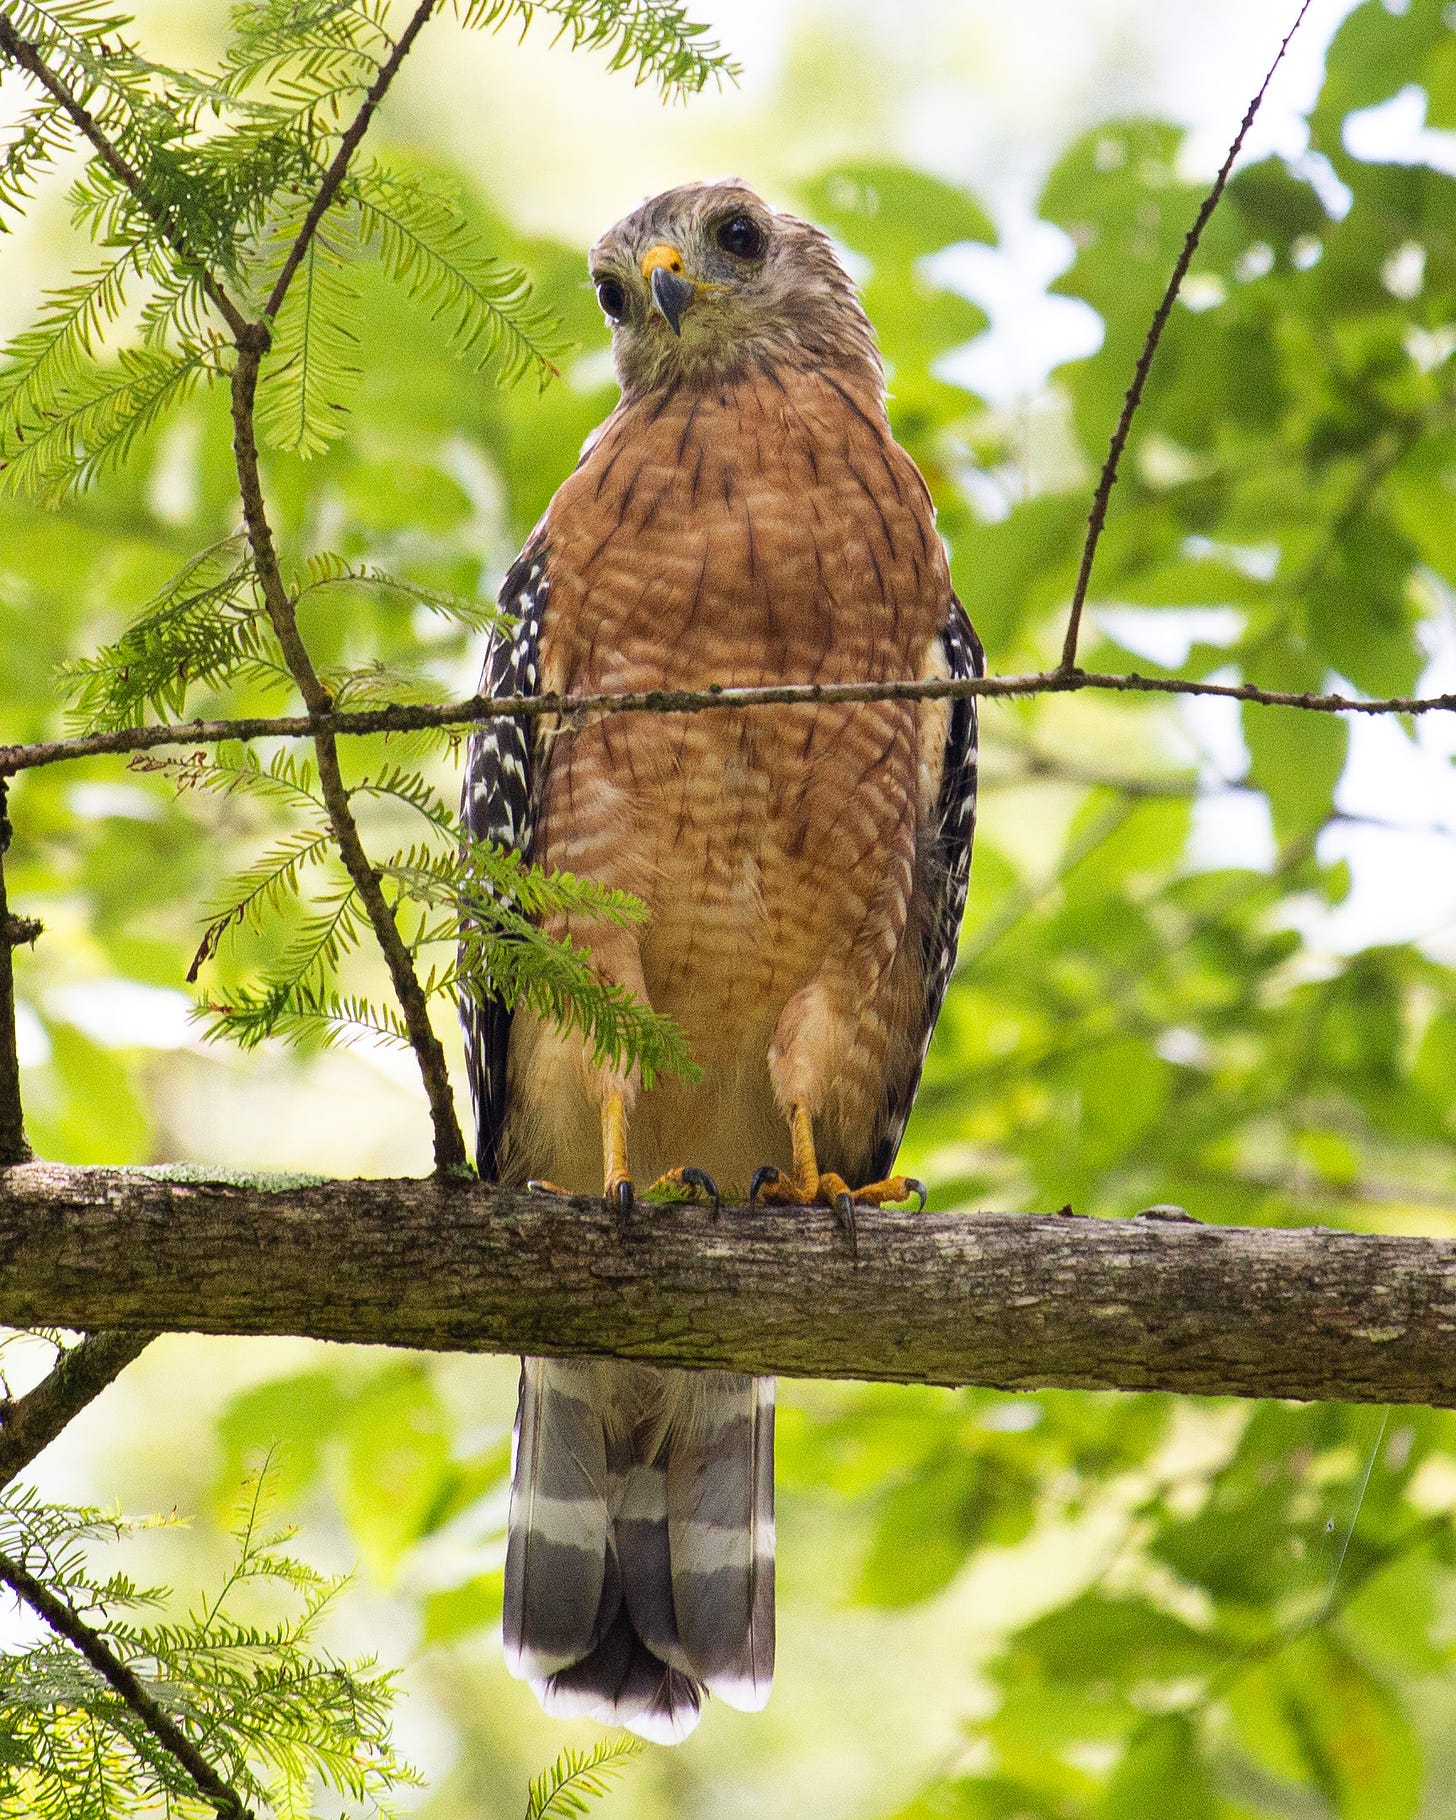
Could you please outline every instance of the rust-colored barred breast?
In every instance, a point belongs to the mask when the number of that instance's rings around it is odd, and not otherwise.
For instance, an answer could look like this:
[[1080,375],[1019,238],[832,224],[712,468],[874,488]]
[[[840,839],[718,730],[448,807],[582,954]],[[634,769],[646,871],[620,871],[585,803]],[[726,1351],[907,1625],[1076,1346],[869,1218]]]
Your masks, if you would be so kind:
[[[463,805],[467,831],[641,899],[646,920],[625,928],[594,921],[569,928],[598,971],[681,1024],[702,1079],[642,1087],[632,1071],[594,1063],[591,1040],[486,991],[462,1004],[483,1174],[542,1181],[630,1208],[634,1182],[834,1207],[852,1243],[855,1207],[924,1196],[918,1182],[890,1173],[955,954],[975,814],[975,705],[965,699],[589,717],[566,724],[499,716],[473,736]],[[611,329],[623,401],[560,490],[501,589],[514,625],[491,640],[482,688],[498,696],[975,675],[981,652],[952,592],[925,485],[890,435],[871,328],[827,237],[731,181],[664,192],[615,225],[591,252],[591,274]],[[774,1660],[773,1382],[589,1360],[524,1361],[502,1611],[506,1661],[562,1716],[589,1714],[667,1742],[687,1735],[708,1692],[747,1710],[767,1700]]]
[[[706,1078],[693,1090],[667,1082],[636,1102],[632,1125],[632,1169],[640,1181],[687,1160],[742,1190],[755,1163],[790,1164],[787,1107],[803,1103],[815,1117],[822,1164],[857,1181],[869,1162],[891,1049],[921,1049],[920,942],[906,943],[922,833],[935,805],[947,709],[937,704],[880,703],[609,717],[548,734],[542,755],[533,859],[635,892],[649,909],[640,930],[575,929],[602,969],[682,1024]],[[553,502],[542,530],[551,598],[540,641],[541,686],[568,692],[900,678],[934,673],[952,595],[923,480],[889,435],[875,400],[860,401],[837,375],[754,371],[722,387],[681,389],[619,409]],[[600,1097],[582,1076],[582,1039],[546,1030],[518,1012],[511,1048],[512,1105],[546,1087],[555,1114],[512,1143],[511,1170],[587,1191],[601,1184]]]

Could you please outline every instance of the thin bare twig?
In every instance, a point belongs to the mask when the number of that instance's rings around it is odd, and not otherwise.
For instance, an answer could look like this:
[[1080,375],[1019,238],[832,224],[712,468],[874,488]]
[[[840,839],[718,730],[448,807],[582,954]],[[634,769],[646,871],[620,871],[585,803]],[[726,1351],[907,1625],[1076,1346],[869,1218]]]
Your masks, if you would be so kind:
[[12,833],[7,811],[7,778],[0,773],[0,1167],[28,1161],[33,1154],[25,1136],[16,1031],[13,968],[13,944],[3,863]]
[[54,1631],[72,1644],[126,1704],[163,1748],[184,1768],[202,1797],[226,1820],[252,1820],[251,1812],[235,1789],[225,1782],[129,1667],[117,1657],[101,1635],[19,1563],[0,1552],[0,1579]]
[[1188,232],[1173,271],[1148,330],[1109,448],[1095,493],[1069,615],[1060,666],[1067,673],[1075,669],[1081,619],[1095,555],[1118,474],[1119,463],[1168,317],[1207,223],[1222,196],[1233,165],[1272,80],[1313,0],[1304,0],[1259,89],[1251,101],[1225,159]]
[[246,327],[246,318],[205,265],[186,245],[164,204],[154,195],[141,174],[129,163],[82,102],[45,62],[39,47],[18,33],[9,15],[0,12],[0,49],[46,90],[86,137],[100,158],[130,192],[162,234],[175,255],[187,267],[197,272],[206,295],[218,310],[235,336]]
[[23,1397],[0,1404],[0,1489],[9,1483],[45,1449],[82,1410],[91,1403],[155,1337],[152,1333],[104,1331],[90,1333],[64,1351],[47,1377]]
[[0,747],[0,778],[43,766],[96,756],[134,753],[167,746],[209,746],[232,740],[247,742],[270,737],[309,738],[323,732],[338,736],[362,736],[470,726],[499,716],[556,717],[637,712],[693,712],[754,707],[978,698],[1016,698],[1090,690],[1211,697],[1320,713],[1379,715],[1456,712],[1456,692],[1430,696],[1364,698],[1328,693],[1267,690],[1251,684],[1226,684],[1174,677],[1058,670],[1020,675],[879,682],[788,685],[496,698],[476,696],[444,704],[393,704],[361,711],[328,710],[319,714],[200,719]]
[[266,609],[290,671],[309,711],[308,727],[318,763],[320,788],[338,850],[373,930],[387,966],[430,1105],[436,1170],[446,1175],[468,1173],[468,1157],[451,1090],[443,1048],[431,1024],[425,996],[379,878],[363,846],[342,777],[335,735],[325,723],[333,702],[316,671],[298,629],[294,605],[283,582],[261,487],[254,423],[254,408],[260,363],[269,341],[266,326],[254,325],[239,340],[239,355],[231,386],[235,460],[246,525]]
[[390,85],[436,5],[436,0],[422,0],[366,94],[355,117],[344,134],[262,310],[264,317],[271,321],[281,308],[293,279],[322,220],[335,198],[353,157]]

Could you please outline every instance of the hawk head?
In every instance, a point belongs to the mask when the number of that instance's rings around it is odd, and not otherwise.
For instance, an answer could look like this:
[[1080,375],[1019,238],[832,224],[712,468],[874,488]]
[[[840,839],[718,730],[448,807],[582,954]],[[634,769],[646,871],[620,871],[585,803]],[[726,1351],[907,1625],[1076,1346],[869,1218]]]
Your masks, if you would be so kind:
[[741,181],[731,179],[680,186],[652,198],[609,230],[590,251],[590,275],[612,330],[614,358],[624,394],[637,396],[681,382],[711,384],[784,361],[834,367],[880,391],[882,374],[873,334],[855,290],[825,233],[807,222],[769,206]]

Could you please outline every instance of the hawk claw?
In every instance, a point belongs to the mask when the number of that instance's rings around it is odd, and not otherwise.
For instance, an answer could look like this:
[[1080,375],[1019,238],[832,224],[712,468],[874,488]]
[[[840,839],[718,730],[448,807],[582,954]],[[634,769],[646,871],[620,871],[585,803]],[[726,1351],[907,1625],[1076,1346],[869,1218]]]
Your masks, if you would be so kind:
[[857,1226],[854,1197],[849,1191],[836,1195],[834,1202],[834,1211],[837,1222],[847,1233],[851,1258],[856,1259],[858,1255],[857,1238]]
[[635,1196],[631,1178],[623,1177],[608,1183],[604,1197],[609,1211],[614,1211],[624,1218],[633,1211]]
[[684,1186],[696,1188],[708,1195],[711,1201],[713,1216],[717,1215],[721,1209],[722,1199],[719,1188],[712,1176],[703,1169],[695,1167],[685,1167],[679,1173],[679,1179]]
[[755,1171],[750,1184],[748,1200],[748,1205],[752,1208],[757,1205],[760,1194],[765,1187],[773,1186],[783,1180],[780,1170],[772,1165],[763,1165]]

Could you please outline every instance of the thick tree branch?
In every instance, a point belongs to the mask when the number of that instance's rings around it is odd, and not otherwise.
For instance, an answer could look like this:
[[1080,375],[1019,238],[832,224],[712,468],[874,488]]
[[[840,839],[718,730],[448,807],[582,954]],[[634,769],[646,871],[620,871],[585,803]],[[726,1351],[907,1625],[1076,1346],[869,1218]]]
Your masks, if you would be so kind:
[[35,1163],[0,1174],[0,1320],[16,1323],[286,1335],[442,1349],[611,1355],[698,1367],[1021,1389],[1051,1386],[1456,1405],[1456,1242],[1327,1231],[1214,1227],[1181,1221],[860,1211],[855,1257],[829,1211],[642,1206],[624,1223],[597,1203],[429,1180],[335,1182],[275,1188],[184,1173],[81,1170]]
[[201,1796],[226,1820],[250,1820],[251,1813],[237,1792],[217,1774],[194,1744],[166,1712],[136,1674],[112,1651],[106,1640],[61,1599],[10,1557],[0,1552],[0,1579],[53,1630],[72,1644],[130,1708],[156,1740],[186,1771]]
[[155,1337],[147,1332],[100,1332],[89,1334],[63,1352],[47,1377],[20,1399],[0,1402],[0,1489],[9,1483],[61,1433],[65,1427],[123,1371]]
[[1303,0],[1296,18],[1283,39],[1260,88],[1250,102],[1223,163],[1192,224],[1148,330],[1119,418],[1111,439],[1092,505],[1064,640],[1061,669],[1071,672],[1075,667],[1081,620],[1092,568],[1122,456],[1164,328],[1205,227],[1222,196],[1231,170],[1270,84],[1312,2]]
[[254,423],[254,408],[260,363],[269,341],[268,329],[257,325],[242,335],[231,389],[235,458],[246,527],[268,615],[288,668],[304,699],[318,767],[320,787],[337,849],[384,958],[429,1101],[436,1168],[447,1175],[468,1172],[467,1153],[451,1090],[443,1048],[431,1024],[425,995],[380,880],[365,851],[342,776],[335,735],[324,723],[333,702],[317,673],[299,631],[294,605],[283,582],[262,491]]
[[94,756],[126,754],[171,746],[202,746],[272,737],[309,738],[323,731],[337,736],[373,735],[470,726],[500,716],[524,717],[641,712],[696,712],[749,707],[891,700],[1002,699],[1093,690],[1214,697],[1311,712],[1375,716],[1456,712],[1456,691],[1432,696],[1365,698],[1329,693],[1268,690],[1255,685],[1075,670],[973,678],[774,686],[495,698],[477,696],[442,704],[392,704],[376,709],[301,715],[197,720],[0,747],[0,776]]

